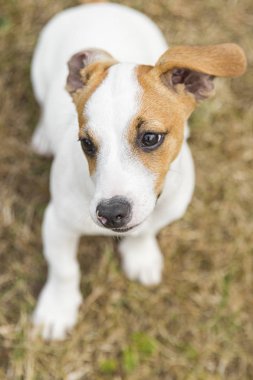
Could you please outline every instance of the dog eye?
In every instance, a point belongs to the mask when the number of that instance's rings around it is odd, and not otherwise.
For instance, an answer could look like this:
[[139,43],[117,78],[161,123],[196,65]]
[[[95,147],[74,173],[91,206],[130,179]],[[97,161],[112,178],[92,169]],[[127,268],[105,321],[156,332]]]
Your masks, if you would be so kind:
[[139,144],[142,149],[146,151],[151,151],[159,147],[162,143],[164,139],[164,134],[153,133],[151,132],[147,132],[140,137]]
[[81,141],[81,145],[84,152],[85,153],[90,156],[94,156],[96,153],[96,148],[94,144],[91,140],[92,139],[87,138],[83,138],[79,141]]

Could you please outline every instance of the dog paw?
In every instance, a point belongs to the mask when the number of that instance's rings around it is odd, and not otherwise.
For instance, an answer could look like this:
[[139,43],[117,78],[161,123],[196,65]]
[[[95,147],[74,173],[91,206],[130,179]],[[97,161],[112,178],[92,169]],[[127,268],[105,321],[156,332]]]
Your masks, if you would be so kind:
[[163,258],[155,240],[154,239],[150,239],[143,241],[143,244],[134,244],[134,239],[129,240],[129,238],[122,241],[119,247],[122,259],[122,264],[123,270],[127,277],[131,280],[136,280],[146,286],[152,286],[157,285],[161,282],[162,274],[163,262]]
[[73,328],[77,320],[78,310],[82,300],[81,294],[78,291],[70,294],[57,294],[53,286],[46,284],[39,298],[37,306],[33,314],[32,319],[34,326],[34,332],[42,336],[46,340],[62,340],[66,338],[66,334]]
[[132,280],[136,280],[140,282],[142,284],[146,286],[151,286],[158,285],[161,281],[162,273],[161,266],[156,263],[157,262],[152,263],[148,263],[148,265],[143,263],[140,266],[135,264],[133,260],[127,260],[129,259],[123,261],[123,268],[124,272],[129,279]]

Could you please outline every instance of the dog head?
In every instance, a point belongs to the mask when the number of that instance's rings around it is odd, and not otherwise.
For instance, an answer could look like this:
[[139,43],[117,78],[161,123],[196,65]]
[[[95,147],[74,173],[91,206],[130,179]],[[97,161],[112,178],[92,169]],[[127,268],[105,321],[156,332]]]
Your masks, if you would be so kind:
[[162,190],[165,178],[171,164],[179,153],[183,140],[185,123],[200,100],[208,98],[214,91],[213,77],[235,77],[244,73],[246,66],[246,60],[243,52],[235,43],[209,46],[180,46],[167,50],[160,58],[155,66],[138,65],[126,63],[119,63],[105,51],[93,49],[84,50],[74,55],[68,63],[69,73],[67,80],[67,89],[74,101],[78,114],[80,142],[89,165],[90,174],[95,186],[95,192],[90,207],[91,216],[96,223],[114,231],[123,232],[143,222],[151,213]]

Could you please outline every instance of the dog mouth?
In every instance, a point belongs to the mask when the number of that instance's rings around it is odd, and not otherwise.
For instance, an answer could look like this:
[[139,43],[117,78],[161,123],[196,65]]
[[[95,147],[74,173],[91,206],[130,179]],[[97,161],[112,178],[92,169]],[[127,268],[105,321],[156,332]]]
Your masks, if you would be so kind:
[[128,227],[122,228],[112,228],[110,229],[114,232],[117,232],[122,233],[127,232],[133,229],[139,225],[137,223],[136,225]]

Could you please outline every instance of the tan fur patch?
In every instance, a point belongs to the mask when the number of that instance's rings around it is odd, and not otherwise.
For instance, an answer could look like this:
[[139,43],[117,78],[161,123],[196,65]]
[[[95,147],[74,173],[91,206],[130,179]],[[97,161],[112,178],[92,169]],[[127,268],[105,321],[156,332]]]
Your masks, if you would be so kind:
[[[183,140],[184,124],[196,106],[198,97],[203,98],[211,95],[211,86],[206,86],[198,93],[198,89],[186,91],[189,87],[182,82],[172,86],[172,70],[176,68],[185,68],[213,76],[237,76],[241,75],[245,72],[247,63],[243,50],[237,44],[219,44],[221,45],[203,46],[180,46],[167,50],[159,59],[155,67],[140,65],[137,69],[137,78],[141,86],[143,91],[140,110],[138,114],[130,127],[128,137],[130,145],[134,147],[134,152],[147,168],[156,175],[156,179],[155,190],[158,195],[161,192],[166,174],[170,165],[178,154]],[[143,120],[142,127],[146,132],[166,133],[164,141],[158,148],[153,151],[147,152],[143,151],[136,143],[138,132],[137,127],[139,120]]]
[[[196,102],[193,96],[187,94],[181,89],[176,94],[168,89],[161,81],[157,71],[153,67],[141,65],[137,69],[137,77],[143,91],[140,110],[133,121],[129,129],[128,138],[130,144],[133,148],[134,153],[150,171],[156,175],[155,191],[157,195],[161,192],[165,177],[169,169],[171,162],[175,159],[179,152],[183,140],[184,130],[184,124],[196,105]],[[136,143],[137,137],[139,132],[137,126],[141,119],[143,123],[140,128],[142,132],[147,132],[166,133],[163,144],[155,150],[150,152],[143,151]]]
[[[82,139],[82,138],[86,138],[90,139],[95,146],[97,153],[99,150],[99,145],[94,135],[89,131],[89,133],[87,133],[85,126],[84,126],[79,134],[79,138]],[[96,168],[97,161],[96,154],[93,158],[93,156],[90,156],[84,152],[86,158],[88,162],[89,170],[90,175],[91,175],[95,172]]]
[[[84,112],[84,108],[86,103],[90,97],[106,77],[109,69],[117,61],[110,61],[106,62],[97,62],[89,65],[83,69],[81,71],[82,80],[85,86],[74,93],[72,97],[76,107],[78,115],[79,131],[79,138],[90,137],[93,142],[97,148],[98,151],[99,146],[96,141],[94,136],[87,136],[86,127],[86,121]],[[90,175],[94,174],[96,167],[96,157],[89,157],[87,154],[86,157],[88,162]]]
[[161,73],[172,69],[173,68],[186,68],[210,75],[221,77],[236,77],[241,75],[245,72],[247,65],[246,57],[244,52],[237,44],[231,43],[226,43],[224,44],[201,46],[177,46],[167,50],[158,60],[156,67],[160,67]]

